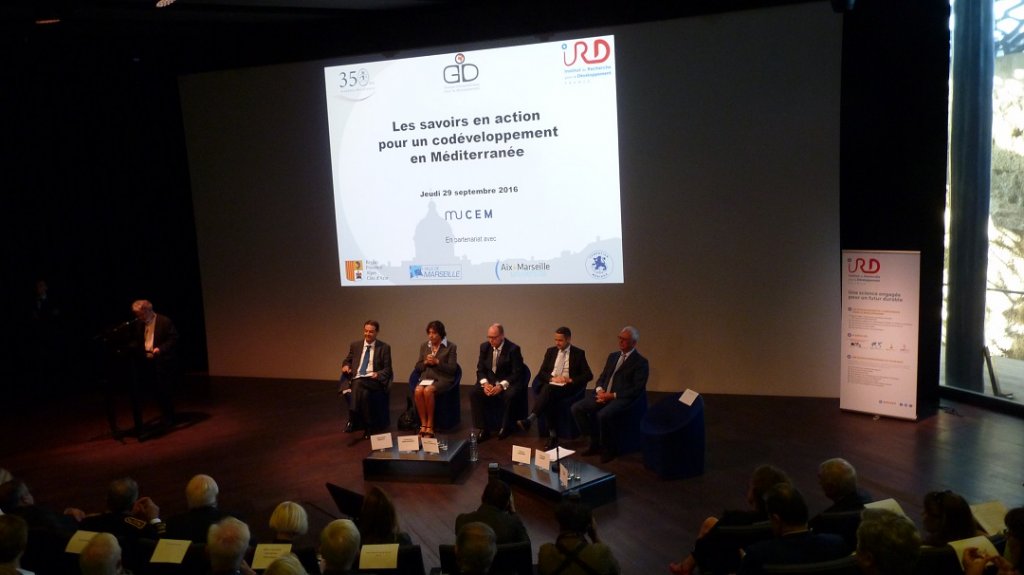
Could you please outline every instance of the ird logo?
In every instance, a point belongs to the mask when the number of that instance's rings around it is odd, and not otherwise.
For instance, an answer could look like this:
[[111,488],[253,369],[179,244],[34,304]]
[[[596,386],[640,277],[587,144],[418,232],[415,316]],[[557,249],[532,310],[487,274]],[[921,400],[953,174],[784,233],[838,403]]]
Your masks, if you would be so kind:
[[610,46],[606,40],[602,39],[596,39],[590,46],[584,41],[576,41],[572,47],[572,60],[570,61],[567,51],[568,45],[562,44],[563,54],[563,60],[566,67],[570,67],[576,64],[578,58],[587,64],[597,64],[607,61],[611,54]]
[[872,258],[866,260],[863,258],[851,258],[847,260],[848,264],[848,270],[851,274],[859,271],[868,274],[875,274],[879,272],[881,267],[879,260]]

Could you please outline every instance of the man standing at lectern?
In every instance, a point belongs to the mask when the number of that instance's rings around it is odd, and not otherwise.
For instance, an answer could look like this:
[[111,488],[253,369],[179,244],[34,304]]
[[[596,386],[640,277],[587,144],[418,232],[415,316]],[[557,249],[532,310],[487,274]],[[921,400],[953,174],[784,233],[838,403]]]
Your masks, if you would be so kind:
[[[137,385],[147,393],[153,393],[161,412],[160,426],[164,431],[174,425],[173,391],[178,372],[176,345],[178,340],[178,333],[171,319],[166,316],[155,313],[151,302],[143,299],[132,303],[132,312],[135,318],[132,327],[132,338],[129,344],[138,360]],[[147,434],[143,430],[142,406],[136,390],[132,392],[132,404],[135,430],[140,440],[147,439]]]
[[490,325],[487,332],[487,341],[481,344],[477,368],[477,377],[478,385],[474,385],[470,393],[473,423],[475,428],[481,429],[480,441],[485,441],[490,438],[491,432],[487,428],[485,409],[492,404],[501,403],[502,421],[498,436],[502,440],[511,433],[515,424],[511,414],[512,403],[519,393],[524,393],[525,384],[521,379],[524,372],[524,363],[520,346],[505,338],[503,326],[498,323]]
[[[639,337],[639,331],[631,325],[622,329],[618,336],[619,351],[610,354],[602,372],[597,381],[594,394],[587,396],[573,405],[571,411],[584,437],[590,436],[590,446],[582,455],[601,454],[602,464],[611,460],[617,455],[612,451],[613,447],[608,441],[611,425],[616,415],[621,414],[640,394],[645,393],[649,372],[648,360],[639,354],[636,348]],[[593,430],[592,419],[596,416],[597,428]]]
[[387,392],[393,375],[390,346],[376,337],[379,332],[379,323],[374,320],[368,320],[364,323],[363,338],[352,343],[348,354],[343,363],[338,393],[344,398],[349,409],[349,420],[345,429],[346,433],[362,429],[364,438],[369,438],[370,433],[376,422],[372,421],[368,397],[370,392]]

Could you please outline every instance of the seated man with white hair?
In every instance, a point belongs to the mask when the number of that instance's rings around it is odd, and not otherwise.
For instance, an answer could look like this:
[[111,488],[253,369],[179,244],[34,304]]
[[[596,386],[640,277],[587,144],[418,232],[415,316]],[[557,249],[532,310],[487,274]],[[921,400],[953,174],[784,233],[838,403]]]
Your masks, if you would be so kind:
[[206,541],[211,575],[254,575],[254,571],[245,563],[244,558],[249,548],[250,531],[247,525],[241,521],[232,517],[228,517],[211,526]]
[[122,550],[116,538],[109,533],[97,533],[82,550],[79,556],[79,565],[83,575],[117,575],[121,572],[122,556]]
[[356,525],[349,519],[339,519],[331,522],[321,531],[320,541],[321,569],[322,575],[346,575],[354,572],[353,565],[361,547],[361,537]]
[[186,486],[187,512],[167,519],[166,538],[187,540],[197,543],[206,542],[209,527],[230,514],[218,509],[218,503],[219,487],[214,479],[208,475],[198,474],[193,477]]

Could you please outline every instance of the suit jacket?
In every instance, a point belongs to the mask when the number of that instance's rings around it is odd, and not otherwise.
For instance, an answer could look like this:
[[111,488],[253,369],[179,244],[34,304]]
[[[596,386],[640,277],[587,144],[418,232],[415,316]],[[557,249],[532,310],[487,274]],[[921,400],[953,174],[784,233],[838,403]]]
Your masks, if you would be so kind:
[[112,534],[120,539],[136,540],[142,537],[152,539],[159,539],[165,531],[166,526],[163,522],[151,523],[134,517],[129,513],[118,513],[106,512],[98,515],[87,516],[79,523],[79,529],[88,531],[105,532]]
[[425,342],[421,345],[415,370],[420,373],[420,380],[429,379],[434,380],[440,389],[446,389],[454,383],[455,375],[458,368],[457,357],[457,346],[452,342],[446,340],[446,344],[440,346],[436,356],[439,362],[436,366],[426,366],[424,361],[431,352],[430,342]]
[[[371,363],[368,367],[368,371],[377,373],[379,381],[385,386],[389,385],[393,378],[393,374],[390,345],[378,339],[373,342],[373,358]],[[362,339],[351,343],[349,353],[343,361],[343,366],[349,366],[352,371],[346,376],[342,377],[343,389],[350,385],[351,380],[359,369],[366,340]]]
[[528,542],[530,541],[526,528],[521,519],[517,514],[506,511],[485,503],[481,505],[476,511],[457,515],[455,527],[456,534],[465,525],[472,522],[481,522],[487,524],[495,531],[497,544],[514,543],[523,541]]
[[[634,348],[619,370],[615,373],[615,366],[622,352],[614,352],[609,355],[604,368],[596,383],[596,387],[608,391],[609,378],[611,381],[612,387],[611,391],[617,394],[617,399],[632,400],[645,392],[649,373],[649,367],[648,360],[639,354],[638,350]],[[611,377],[614,371],[614,378]]]
[[486,380],[493,385],[501,381],[508,381],[510,386],[523,384],[520,380],[524,371],[524,361],[520,347],[509,340],[505,339],[497,360],[497,371],[491,371],[492,347],[489,342],[482,343],[480,347],[480,353],[477,366],[477,381]]
[[[575,561],[571,562],[565,570],[561,571],[561,575],[586,575],[593,572],[603,575],[616,575],[620,573],[621,569],[610,548],[605,543],[588,543],[578,552],[577,559],[594,571],[587,571]],[[544,543],[538,550],[537,572],[541,575],[555,574],[567,556],[565,550],[574,551],[582,540],[578,536],[571,534],[563,534],[558,537],[556,543]]]
[[843,539],[838,535],[824,534],[813,534],[809,531],[797,532],[752,544],[747,549],[738,571],[739,575],[763,574],[765,565],[786,565],[821,562],[840,558],[849,555],[849,550]]
[[229,515],[215,506],[203,506],[191,509],[186,512],[167,519],[164,537],[171,539],[189,540],[195,543],[206,543],[209,527]]
[[[569,350],[569,376],[574,386],[584,387],[593,379],[593,375],[586,358],[585,352],[583,349],[570,345]],[[557,359],[558,349],[555,345],[546,350],[544,358],[536,377],[545,384],[549,383],[551,379],[551,373],[555,366]]]
[[[153,348],[159,348],[160,354],[154,358],[168,363],[176,358],[176,346],[178,339],[178,333],[172,320],[166,316],[159,314],[155,314]],[[145,322],[137,321],[132,324],[132,339],[129,346],[136,351],[141,358],[145,353]]]

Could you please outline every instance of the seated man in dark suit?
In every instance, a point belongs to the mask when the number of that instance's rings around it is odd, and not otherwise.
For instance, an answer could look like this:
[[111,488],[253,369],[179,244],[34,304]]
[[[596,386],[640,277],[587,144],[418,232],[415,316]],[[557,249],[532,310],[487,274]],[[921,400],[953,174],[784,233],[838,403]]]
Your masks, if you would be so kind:
[[157,539],[163,535],[166,526],[159,518],[159,507],[148,497],[139,497],[139,486],[130,476],[113,480],[108,486],[107,495],[107,509],[104,513],[85,517],[80,524],[81,530],[110,533],[124,542],[134,542],[140,538]]
[[381,423],[372,421],[368,397],[370,392],[387,392],[393,376],[390,345],[377,339],[380,324],[375,320],[367,320],[363,327],[363,339],[351,343],[349,353],[343,361],[339,392],[346,401],[349,412],[349,420],[344,431],[350,432],[362,429],[364,440],[379,427]]
[[564,326],[556,329],[554,339],[556,344],[547,350],[537,376],[540,383],[540,390],[533,409],[527,419],[517,422],[521,429],[527,430],[539,415],[545,415],[548,424],[549,437],[544,449],[549,450],[557,447],[557,432],[559,421],[558,402],[564,398],[571,397],[587,386],[593,375],[586,358],[585,351],[571,344],[571,330]]
[[[636,398],[645,393],[649,372],[648,360],[636,350],[640,333],[635,327],[627,326],[621,330],[618,336],[619,351],[609,355],[603,370],[596,383],[595,393],[586,397],[573,405],[571,411],[583,436],[590,438],[590,446],[582,455],[601,454],[601,462],[609,462],[616,454],[606,440],[614,417],[624,411]],[[592,418],[596,413],[597,429],[592,429]]]
[[496,537],[494,531],[486,524],[479,522],[469,522],[458,531],[455,546],[456,560],[460,575],[486,575],[489,571],[497,552]]
[[188,540],[197,543],[204,543],[207,539],[209,527],[229,515],[218,508],[219,487],[214,479],[208,475],[200,474],[193,477],[186,486],[187,512],[168,518],[164,537],[172,539]]
[[775,535],[773,539],[757,542],[746,548],[746,552],[740,565],[739,575],[763,574],[765,565],[787,565],[827,561],[847,556],[850,552],[841,536],[829,534],[813,534],[808,527],[808,511],[806,503],[798,490],[789,483],[780,483],[770,488],[765,495],[765,507]]
[[864,509],[864,505],[872,500],[869,494],[858,487],[856,469],[847,461],[840,458],[831,458],[819,464],[818,476],[819,484],[825,496],[832,501],[832,505],[811,519],[809,525],[812,531],[842,535],[852,549],[856,542],[856,530],[860,520],[859,511]]
[[481,522],[491,527],[495,531],[497,544],[524,542],[530,542],[529,536],[521,519],[515,511],[511,490],[507,484],[497,479],[492,478],[486,486],[481,498],[481,505],[476,511],[459,515],[456,520],[455,529],[457,534],[465,525],[474,522]]
[[232,517],[228,517],[214,524],[210,527],[206,541],[206,549],[210,564],[210,575],[249,575],[254,573],[245,562],[244,558],[249,549],[250,531],[246,524]]
[[477,368],[477,380],[479,385],[474,386],[470,393],[473,423],[475,428],[481,429],[480,441],[485,441],[491,437],[491,431],[487,429],[485,410],[488,405],[498,402],[502,404],[503,416],[500,430],[498,432],[499,440],[507,437],[511,432],[515,424],[510,411],[514,399],[520,394],[525,392],[526,383],[522,379],[524,371],[523,357],[519,346],[505,338],[503,325],[496,323],[487,328],[487,341],[481,344]]

